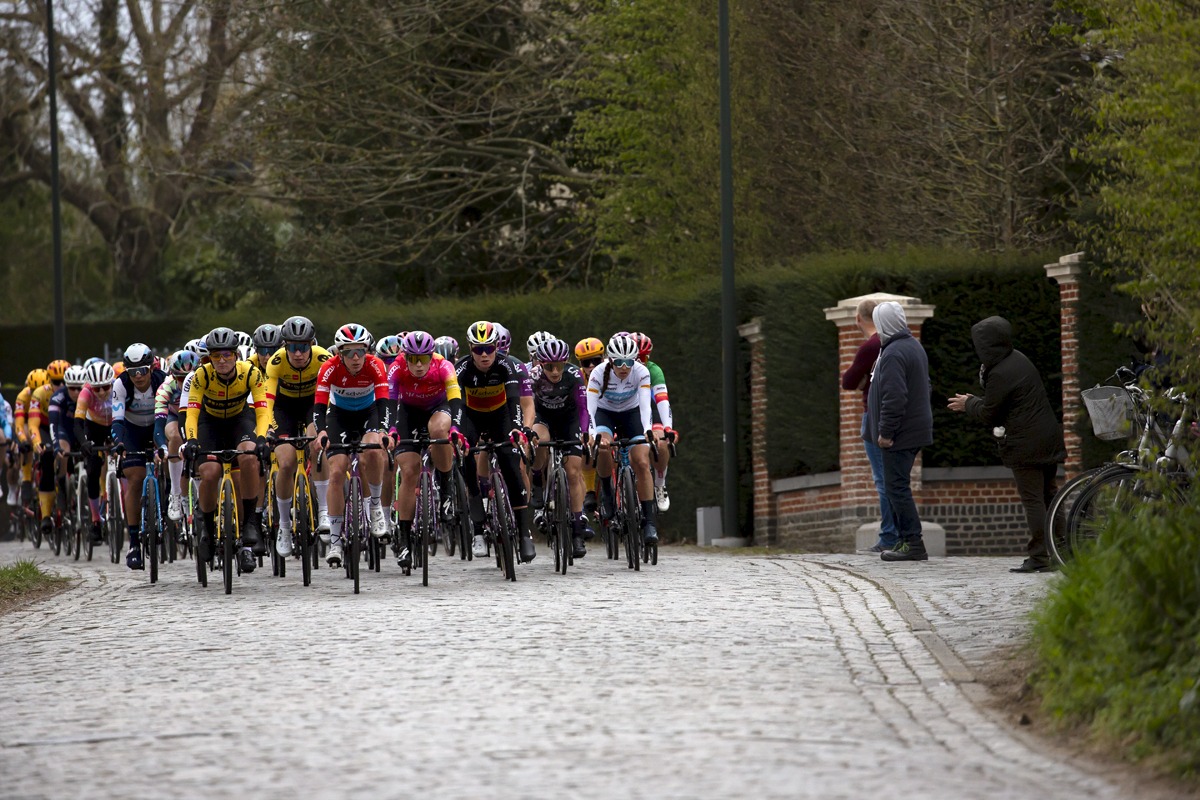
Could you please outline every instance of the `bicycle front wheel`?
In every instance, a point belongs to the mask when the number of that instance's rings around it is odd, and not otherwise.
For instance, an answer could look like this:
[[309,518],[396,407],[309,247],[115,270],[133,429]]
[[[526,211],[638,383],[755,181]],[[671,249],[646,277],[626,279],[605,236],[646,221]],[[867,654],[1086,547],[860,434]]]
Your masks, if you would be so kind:
[[[1066,525],[1068,539],[1072,554],[1076,556],[1095,544],[1109,518],[1115,514],[1136,515],[1148,509],[1151,503],[1172,496],[1178,503],[1183,501],[1181,484],[1168,483],[1165,491],[1154,484],[1154,474],[1122,465],[1115,466],[1095,477],[1073,504]],[[1156,476],[1163,480],[1170,480],[1165,476]]]
[[236,557],[235,546],[238,533],[236,529],[237,525],[236,512],[234,506],[234,489],[231,480],[227,479],[222,485],[220,511],[218,526],[223,562],[224,591],[226,595],[232,594],[234,567]]
[[433,483],[433,475],[427,471],[422,471],[419,483],[417,517],[418,539],[415,549],[421,554],[422,586],[428,586],[428,572],[430,557],[436,550],[436,533],[438,522],[438,512]]
[[621,470],[620,481],[621,502],[623,506],[626,532],[627,567],[632,567],[635,571],[640,571],[641,557],[641,534],[638,517],[639,504],[632,469],[626,467]]
[[150,581],[152,585],[157,582],[159,569],[158,512],[159,505],[157,491],[157,484],[149,474],[143,486],[142,509],[142,541],[144,554],[149,557],[150,565]]
[[313,521],[306,479],[297,482],[293,500],[293,533],[294,545],[299,551],[301,561],[303,586],[311,586],[313,538]]
[[362,509],[363,505],[361,489],[361,485],[356,477],[349,482],[349,502],[347,506],[347,515],[345,521],[348,532],[347,565],[349,569],[349,575],[353,581],[353,589],[355,594],[360,594],[360,570],[362,527]]
[[573,527],[569,501],[569,490],[565,469],[559,468],[554,473],[552,498],[555,506],[552,510],[557,543],[556,562],[561,562],[560,569],[561,574],[567,574],[568,565],[572,563],[573,553],[572,537]]
[[512,581],[516,581],[515,566],[515,544],[516,534],[512,511],[507,495],[507,489],[502,479],[498,479],[493,483],[494,497],[494,504],[499,530],[498,554],[502,563],[502,568],[507,579]]
[[1047,509],[1045,537],[1048,553],[1058,564],[1063,565],[1072,557],[1067,531],[1066,521],[1069,512],[1082,491],[1091,485],[1091,481],[1106,468],[1102,467],[1089,470],[1068,480],[1058,491]]

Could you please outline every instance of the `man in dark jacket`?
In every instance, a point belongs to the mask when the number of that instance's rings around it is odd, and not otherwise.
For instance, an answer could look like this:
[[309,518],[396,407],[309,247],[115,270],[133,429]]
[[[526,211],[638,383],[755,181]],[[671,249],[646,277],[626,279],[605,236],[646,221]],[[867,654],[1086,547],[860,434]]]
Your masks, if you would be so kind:
[[980,378],[984,396],[956,394],[947,405],[953,411],[964,411],[993,430],[998,439],[1003,463],[1012,470],[1024,507],[1031,536],[1027,547],[1029,556],[1012,572],[1041,572],[1050,568],[1045,537],[1047,508],[1057,491],[1057,465],[1067,459],[1063,431],[1051,407],[1043,382],[1032,362],[1012,345],[1013,333],[1011,323],[995,315],[972,326],[973,343],[981,361]]
[[904,561],[927,560],[919,514],[911,491],[910,474],[917,455],[922,447],[932,444],[932,415],[927,356],[922,346],[909,331],[903,309],[898,303],[889,301],[878,305],[872,314],[881,342],[881,350],[871,380],[863,440],[876,442],[881,451],[886,496],[899,541],[895,548],[881,553],[883,561]]

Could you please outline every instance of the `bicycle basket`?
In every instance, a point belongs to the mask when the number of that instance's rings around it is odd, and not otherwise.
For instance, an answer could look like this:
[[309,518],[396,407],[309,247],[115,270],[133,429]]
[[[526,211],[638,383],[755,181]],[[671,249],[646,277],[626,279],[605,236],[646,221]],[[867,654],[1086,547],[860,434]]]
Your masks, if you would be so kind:
[[1133,407],[1132,401],[1128,393],[1122,387],[1104,386],[1098,385],[1081,393],[1090,418],[1095,436],[1102,440],[1109,441],[1129,438],[1131,431],[1130,423]]

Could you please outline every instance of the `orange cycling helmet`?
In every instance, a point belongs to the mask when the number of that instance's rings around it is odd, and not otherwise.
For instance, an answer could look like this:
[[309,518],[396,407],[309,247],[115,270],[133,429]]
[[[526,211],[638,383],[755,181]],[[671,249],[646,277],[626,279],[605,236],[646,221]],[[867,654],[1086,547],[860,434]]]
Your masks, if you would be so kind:
[[113,364],[114,375],[119,377],[125,370],[125,366],[122,359]]
[[27,374],[26,385],[31,391],[33,391],[49,383],[49,378],[45,369],[34,369]]
[[50,381],[61,382],[65,380],[65,375],[67,370],[71,366],[69,362],[61,359],[51,361],[46,370]]
[[574,352],[577,358],[581,359],[598,357],[603,358],[605,351],[605,346],[598,338],[585,338],[575,345]]

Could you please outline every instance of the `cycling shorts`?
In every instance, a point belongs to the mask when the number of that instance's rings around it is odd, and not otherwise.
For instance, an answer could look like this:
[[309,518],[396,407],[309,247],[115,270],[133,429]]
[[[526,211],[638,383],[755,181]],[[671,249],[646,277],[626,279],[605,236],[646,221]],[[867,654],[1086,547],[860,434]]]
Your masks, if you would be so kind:
[[314,421],[314,395],[303,397],[280,396],[276,398],[273,405],[274,419],[272,423],[277,436],[286,437],[297,437],[306,435],[307,426]]
[[[235,449],[245,442],[256,441],[256,416],[253,407],[248,406],[236,415],[226,418],[210,416],[202,407],[197,420],[197,442],[202,450],[224,450]],[[216,460],[210,456],[207,460]]]
[[645,431],[640,430],[641,426],[640,410],[636,407],[625,411],[613,411],[600,408],[596,410],[595,419],[595,426],[598,433],[608,433],[617,439],[626,438],[644,438]]
[[[145,426],[139,426],[125,423],[124,428],[124,442],[127,449],[133,451],[140,451],[154,448],[153,425]],[[145,456],[131,454],[123,457],[119,465],[119,470],[130,468],[144,467],[146,462]]]
[[385,433],[378,415],[378,406],[373,402],[368,408],[355,411],[341,409],[336,406],[329,406],[326,415],[326,432],[330,440],[330,447],[336,447],[339,443],[344,444],[355,438],[361,439],[365,434],[374,432]]
[[578,414],[573,409],[556,413],[542,409],[536,412],[534,423],[546,426],[552,440],[569,440],[574,442],[573,446],[559,449],[564,456],[584,456],[583,447],[579,440],[581,433]]
[[[414,406],[403,404],[407,422],[406,423],[407,431],[397,431],[400,438],[418,438],[422,435],[428,435],[428,423],[434,414],[440,412],[452,418],[452,412],[448,402],[444,402],[432,409],[427,410]],[[421,452],[416,445],[409,444],[401,444],[398,448],[397,453]]]

